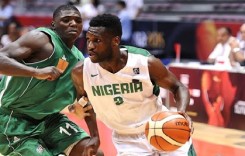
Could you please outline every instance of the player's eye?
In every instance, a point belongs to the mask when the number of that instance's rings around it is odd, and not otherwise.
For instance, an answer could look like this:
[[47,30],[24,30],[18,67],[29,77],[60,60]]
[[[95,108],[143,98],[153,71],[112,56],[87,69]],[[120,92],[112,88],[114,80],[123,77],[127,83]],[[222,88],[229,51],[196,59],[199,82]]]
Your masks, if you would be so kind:
[[76,20],[75,18],[75,22],[79,24],[82,23],[82,19],[81,18],[77,18]]
[[98,43],[102,41],[100,39],[96,39],[97,44]]
[[62,22],[67,23],[70,21],[68,18],[64,18],[63,17]]

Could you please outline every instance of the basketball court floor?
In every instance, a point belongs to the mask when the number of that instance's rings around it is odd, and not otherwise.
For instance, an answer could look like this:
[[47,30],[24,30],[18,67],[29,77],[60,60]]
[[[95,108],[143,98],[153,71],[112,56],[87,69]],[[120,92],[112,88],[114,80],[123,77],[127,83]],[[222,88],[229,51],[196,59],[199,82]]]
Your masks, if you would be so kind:
[[[193,135],[192,134],[193,142],[194,146],[197,153],[197,156],[245,156],[245,131],[238,130],[225,128],[222,128],[202,123],[194,122],[193,124],[195,129]],[[101,149],[105,151],[105,156],[114,156],[116,155],[116,151],[111,141],[111,130],[108,129],[105,125],[100,122],[98,122],[98,127],[100,132],[101,142]],[[85,123],[82,123],[73,117],[68,115],[68,117],[80,126],[86,129],[87,129]]]
[[197,154],[197,156],[245,156],[245,131],[223,128],[212,126],[206,124],[194,122],[194,126],[195,128],[192,138],[193,136],[193,141]]

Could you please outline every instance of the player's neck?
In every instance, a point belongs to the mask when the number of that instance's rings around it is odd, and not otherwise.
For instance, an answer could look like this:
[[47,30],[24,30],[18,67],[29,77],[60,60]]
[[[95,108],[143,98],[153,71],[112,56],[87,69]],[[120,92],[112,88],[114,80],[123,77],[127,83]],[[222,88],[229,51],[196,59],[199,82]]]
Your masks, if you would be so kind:
[[122,69],[126,66],[127,62],[128,55],[126,51],[121,51],[117,53],[118,54],[113,57],[113,58],[106,62],[100,63],[100,66],[106,70],[112,73],[116,73]]

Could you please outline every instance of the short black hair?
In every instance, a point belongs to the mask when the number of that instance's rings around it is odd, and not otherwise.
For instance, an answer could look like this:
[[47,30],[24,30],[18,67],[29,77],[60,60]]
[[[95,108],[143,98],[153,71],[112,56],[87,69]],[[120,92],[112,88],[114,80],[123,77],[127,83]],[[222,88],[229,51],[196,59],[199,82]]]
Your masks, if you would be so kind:
[[125,2],[125,1],[120,0],[116,2],[118,3],[117,4],[123,7],[124,8],[128,7],[127,6]]
[[89,22],[90,27],[104,27],[109,31],[113,34],[111,35],[113,35],[121,37],[122,33],[122,26],[120,20],[116,15],[108,14],[101,14],[103,15],[99,15],[91,19],[90,24]]
[[66,4],[65,5],[61,5],[55,9],[55,10],[53,14],[53,19],[54,19],[60,15],[61,11],[68,10],[73,10],[79,12],[79,11],[74,5]]
[[232,31],[231,28],[227,27],[224,27],[227,32],[228,35],[232,35]]

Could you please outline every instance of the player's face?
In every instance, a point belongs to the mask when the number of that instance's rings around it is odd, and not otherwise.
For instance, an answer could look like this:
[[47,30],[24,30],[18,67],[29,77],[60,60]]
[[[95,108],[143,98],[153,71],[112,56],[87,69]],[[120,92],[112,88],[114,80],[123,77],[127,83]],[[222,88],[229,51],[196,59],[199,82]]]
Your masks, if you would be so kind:
[[89,58],[90,58],[92,62],[96,63],[105,61],[109,61],[112,57],[113,52],[112,47],[112,35],[109,34],[104,27],[90,27],[86,35],[87,43],[87,47]]
[[54,21],[54,28],[55,30],[63,40],[70,40],[75,41],[79,36],[82,31],[82,20],[81,16],[79,12],[75,10],[62,10],[60,14]]

